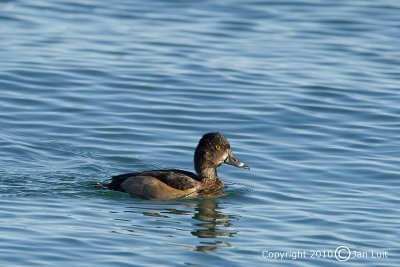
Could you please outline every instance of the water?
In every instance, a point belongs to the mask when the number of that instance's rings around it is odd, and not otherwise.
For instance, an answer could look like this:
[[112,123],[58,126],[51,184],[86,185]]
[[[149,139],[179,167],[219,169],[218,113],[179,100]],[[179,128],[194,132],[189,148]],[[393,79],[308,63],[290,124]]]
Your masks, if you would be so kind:
[[[230,266],[348,266],[400,266],[399,230],[400,126],[400,40],[399,3],[395,1],[195,1],[86,1],[4,1],[0,2],[0,257],[0,266]],[[199,138],[208,131],[220,131],[226,134],[238,158],[252,167],[251,172],[223,165],[218,173],[225,182],[228,195],[214,198],[161,201],[149,201],[132,198],[123,193],[97,189],[95,185],[113,175],[131,171],[159,168],[177,168],[192,170],[192,155]],[[347,246],[352,252],[347,262],[338,261],[333,253],[338,246]],[[289,252],[306,251],[305,256],[291,254],[277,259],[270,258],[277,252]],[[340,255],[347,257],[345,249]]]

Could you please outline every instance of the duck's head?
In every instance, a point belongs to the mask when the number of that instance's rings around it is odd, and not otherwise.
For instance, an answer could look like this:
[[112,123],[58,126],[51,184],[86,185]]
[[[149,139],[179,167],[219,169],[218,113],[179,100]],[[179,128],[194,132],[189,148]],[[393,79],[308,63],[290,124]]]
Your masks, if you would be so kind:
[[215,169],[224,163],[237,167],[241,168],[250,169],[247,165],[239,161],[235,156],[232,151],[229,143],[225,136],[221,133],[216,132],[212,132],[206,134],[201,138],[197,147],[195,151],[194,158],[195,171],[200,175],[203,169],[210,168]]

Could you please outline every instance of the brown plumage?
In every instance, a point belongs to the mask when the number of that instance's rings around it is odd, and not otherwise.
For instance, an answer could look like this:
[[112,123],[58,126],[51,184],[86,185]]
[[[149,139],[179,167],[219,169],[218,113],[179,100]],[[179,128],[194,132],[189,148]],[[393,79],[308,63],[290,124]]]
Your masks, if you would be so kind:
[[106,185],[108,189],[126,192],[132,195],[152,199],[169,199],[215,193],[223,189],[223,183],[218,177],[216,169],[222,164],[226,163],[237,167],[249,169],[247,165],[238,161],[233,154],[228,141],[224,135],[220,133],[214,132],[205,134],[200,140],[194,154],[194,165],[197,175],[191,172],[176,169],[166,170],[155,170],[130,173],[114,176],[109,184]]

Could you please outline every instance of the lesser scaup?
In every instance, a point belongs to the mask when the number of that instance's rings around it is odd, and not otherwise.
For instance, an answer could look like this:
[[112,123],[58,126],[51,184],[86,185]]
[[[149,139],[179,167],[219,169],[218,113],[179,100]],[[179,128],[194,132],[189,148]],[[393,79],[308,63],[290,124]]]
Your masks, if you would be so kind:
[[203,135],[198,144],[194,154],[194,167],[197,174],[190,172],[176,169],[166,170],[154,170],[131,173],[113,176],[111,182],[105,186],[112,190],[123,191],[135,196],[151,199],[170,199],[215,193],[219,191],[223,188],[223,183],[218,177],[216,168],[224,163],[241,168],[250,169],[247,165],[239,161],[232,152],[229,142],[222,133],[214,132]]

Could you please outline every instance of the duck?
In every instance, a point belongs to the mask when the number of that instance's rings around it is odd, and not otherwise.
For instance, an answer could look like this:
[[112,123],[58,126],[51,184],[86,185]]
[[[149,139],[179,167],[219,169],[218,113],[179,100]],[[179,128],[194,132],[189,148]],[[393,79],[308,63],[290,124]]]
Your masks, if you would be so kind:
[[211,132],[203,135],[200,140],[194,152],[194,168],[196,173],[177,169],[152,170],[122,174],[111,177],[111,182],[105,185],[108,189],[112,190],[125,192],[132,196],[137,197],[154,200],[164,200],[180,198],[186,198],[213,194],[222,191],[224,185],[218,176],[217,172],[217,168],[225,163],[239,168],[250,169],[250,167],[236,158],[226,137],[221,132]]

